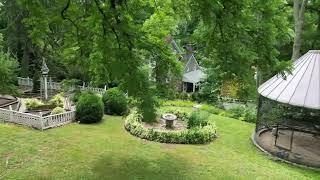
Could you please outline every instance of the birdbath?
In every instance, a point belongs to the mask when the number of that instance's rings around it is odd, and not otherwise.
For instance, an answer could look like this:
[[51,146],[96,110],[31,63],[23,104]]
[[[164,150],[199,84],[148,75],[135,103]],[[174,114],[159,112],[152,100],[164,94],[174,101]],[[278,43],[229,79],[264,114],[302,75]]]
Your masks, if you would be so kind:
[[164,119],[166,124],[166,128],[173,128],[174,119],[175,121],[177,118],[177,116],[173,114],[169,113],[165,114],[163,114],[162,118]]

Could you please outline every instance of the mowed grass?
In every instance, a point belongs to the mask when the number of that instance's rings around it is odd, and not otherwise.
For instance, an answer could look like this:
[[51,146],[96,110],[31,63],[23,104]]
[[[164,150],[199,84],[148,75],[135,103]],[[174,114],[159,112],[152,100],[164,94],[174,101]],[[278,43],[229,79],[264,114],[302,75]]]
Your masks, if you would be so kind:
[[174,179],[190,179],[194,180],[209,179],[308,179],[320,179],[320,172],[297,167],[283,163],[274,161],[257,149],[250,140],[251,135],[254,129],[254,125],[236,120],[213,115],[210,118],[217,123],[219,136],[214,142],[208,145],[173,145],[151,142],[139,139],[126,132],[123,127],[124,119],[120,117],[105,116],[104,120],[101,124],[91,125],[72,124],[62,127],[48,130],[43,132],[11,124],[0,124],[0,179],[113,179],[117,180],[126,179],[169,180]]

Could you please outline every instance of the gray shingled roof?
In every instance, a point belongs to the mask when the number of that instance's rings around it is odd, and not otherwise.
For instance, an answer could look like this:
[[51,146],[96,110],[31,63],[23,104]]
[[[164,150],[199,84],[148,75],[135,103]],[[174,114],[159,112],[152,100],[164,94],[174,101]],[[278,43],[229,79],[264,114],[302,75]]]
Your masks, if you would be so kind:
[[177,44],[173,38],[171,41],[171,44],[174,50],[177,54],[182,54],[182,52]]
[[258,92],[263,96],[276,101],[289,104],[291,105],[309,108],[316,109],[320,109],[320,50],[311,50],[300,58],[294,62],[294,68],[291,74],[287,74],[286,79],[284,79],[280,74],[276,75],[269,80],[263,84],[258,88]]

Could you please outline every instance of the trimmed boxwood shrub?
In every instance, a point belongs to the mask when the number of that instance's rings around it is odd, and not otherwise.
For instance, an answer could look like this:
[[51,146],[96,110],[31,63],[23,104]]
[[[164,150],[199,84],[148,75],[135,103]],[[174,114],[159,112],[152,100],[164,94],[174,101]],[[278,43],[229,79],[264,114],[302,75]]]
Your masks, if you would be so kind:
[[114,114],[118,115],[122,115],[126,113],[128,110],[128,103],[127,99],[125,95],[120,89],[116,88],[111,88],[106,91],[103,96],[104,107],[105,113],[113,115]]
[[95,94],[91,93],[82,93],[77,103],[76,104],[76,119],[82,123],[90,124],[91,123],[96,123],[101,121],[104,113],[103,103],[100,97]]
[[215,139],[216,135],[216,128],[214,123],[210,122],[205,126],[201,127],[197,127],[180,131],[167,131],[145,128],[142,123],[142,118],[141,114],[137,113],[137,111],[133,111],[132,113],[128,115],[125,121],[125,129],[131,133],[131,134],[140,138],[163,143],[187,144],[205,144],[209,143]]
[[82,94],[80,90],[77,90],[77,92],[76,90],[71,98],[71,102],[72,100],[74,103],[78,103],[77,102],[79,99],[81,95]]

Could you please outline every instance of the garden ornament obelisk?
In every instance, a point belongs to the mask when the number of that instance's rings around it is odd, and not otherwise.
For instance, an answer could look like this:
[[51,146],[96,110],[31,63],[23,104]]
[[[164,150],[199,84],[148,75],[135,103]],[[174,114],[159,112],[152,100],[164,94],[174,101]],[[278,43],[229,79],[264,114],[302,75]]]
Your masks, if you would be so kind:
[[49,69],[46,64],[44,57],[43,59],[41,71],[43,76],[44,82],[44,99],[47,100],[48,98],[48,94],[47,79],[49,71]]

